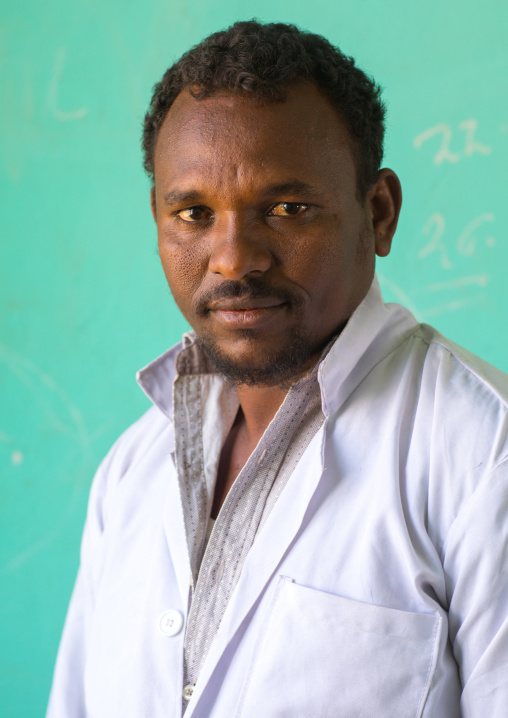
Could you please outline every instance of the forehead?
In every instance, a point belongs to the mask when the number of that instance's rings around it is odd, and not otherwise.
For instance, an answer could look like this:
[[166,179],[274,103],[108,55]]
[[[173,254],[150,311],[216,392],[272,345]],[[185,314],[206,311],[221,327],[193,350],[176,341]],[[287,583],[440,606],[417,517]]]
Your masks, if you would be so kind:
[[305,181],[320,179],[324,182],[336,182],[339,174],[344,182],[356,186],[356,174],[352,149],[353,141],[345,123],[339,113],[312,83],[303,83],[289,88],[285,102],[262,101],[240,94],[222,93],[196,101],[187,90],[182,91],[169,110],[158,136],[155,153],[155,179],[170,180],[205,170],[212,181],[215,173],[219,173],[225,182],[229,173],[240,177],[243,172],[252,174],[254,167],[260,180],[266,175],[287,173],[298,177],[305,174]]

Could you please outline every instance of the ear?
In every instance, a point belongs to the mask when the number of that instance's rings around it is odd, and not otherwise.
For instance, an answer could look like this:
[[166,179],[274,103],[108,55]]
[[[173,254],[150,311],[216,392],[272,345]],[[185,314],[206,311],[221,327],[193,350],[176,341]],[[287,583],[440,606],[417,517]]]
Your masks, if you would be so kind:
[[150,202],[152,214],[153,217],[155,222],[157,221],[156,208],[155,192],[155,188],[153,185],[150,192]]
[[396,230],[402,202],[402,194],[400,182],[396,174],[391,169],[383,169],[379,171],[377,180],[367,193],[367,203],[370,210],[375,242],[375,251],[378,256],[384,257],[390,253],[392,239]]

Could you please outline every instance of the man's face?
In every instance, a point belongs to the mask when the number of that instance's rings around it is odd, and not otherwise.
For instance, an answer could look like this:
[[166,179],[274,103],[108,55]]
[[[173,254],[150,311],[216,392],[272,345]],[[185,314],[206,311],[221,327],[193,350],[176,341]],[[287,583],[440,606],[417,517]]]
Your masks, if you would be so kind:
[[358,200],[356,170],[348,130],[332,106],[311,83],[303,83],[291,88],[284,103],[262,103],[244,96],[226,93],[198,101],[184,90],[172,106],[160,130],[155,153],[155,192],[152,201],[158,232],[159,253],[168,283],[179,308],[211,354],[219,369],[239,383],[282,384],[300,376],[332,336],[339,331],[366,294],[373,278],[375,253],[386,254],[388,250],[376,246],[372,202]]

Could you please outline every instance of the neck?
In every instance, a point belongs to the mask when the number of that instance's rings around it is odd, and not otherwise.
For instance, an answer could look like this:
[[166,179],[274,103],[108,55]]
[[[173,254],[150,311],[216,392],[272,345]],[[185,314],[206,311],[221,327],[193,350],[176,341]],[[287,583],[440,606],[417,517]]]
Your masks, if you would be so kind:
[[244,385],[237,385],[236,390],[245,423],[245,427],[250,439],[256,443],[260,438],[283,402],[289,390],[288,388],[257,386],[253,387]]
[[307,375],[321,355],[321,352],[312,357],[304,369],[295,377],[293,382],[284,387],[278,386],[234,384],[239,401],[241,410],[241,420],[250,440],[256,445],[282,404],[290,389],[292,384],[297,382]]

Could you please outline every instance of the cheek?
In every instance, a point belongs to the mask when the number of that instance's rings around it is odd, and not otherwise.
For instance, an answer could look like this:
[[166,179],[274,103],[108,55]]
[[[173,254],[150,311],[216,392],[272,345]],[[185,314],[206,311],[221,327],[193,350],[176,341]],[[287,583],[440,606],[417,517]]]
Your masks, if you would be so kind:
[[296,242],[289,242],[283,251],[282,264],[287,267],[292,278],[302,284],[310,294],[319,293],[319,288],[329,284],[327,280],[329,276],[338,277],[342,269],[351,262],[350,238],[343,236],[344,230],[338,226],[337,222],[330,218],[330,220],[309,232],[299,236]]
[[195,244],[178,242],[159,235],[159,255],[166,278],[170,289],[179,306],[187,305],[200,285],[207,265],[203,250]]
[[354,310],[365,294],[371,281],[374,270],[374,253],[372,237],[367,228],[359,222],[341,222],[331,219],[326,227],[322,227],[318,237],[311,238],[300,246],[298,254],[295,260],[298,264],[301,282],[313,300],[312,304],[316,313],[314,319],[317,323],[338,324],[345,320]]
[[337,255],[337,250],[340,243],[336,238],[337,234],[337,228],[333,220],[329,219],[325,220],[321,220],[288,231],[283,227],[278,230],[278,235],[271,248],[275,259],[275,263],[280,265],[284,273],[291,279],[299,283],[304,277],[319,276],[322,266]]

